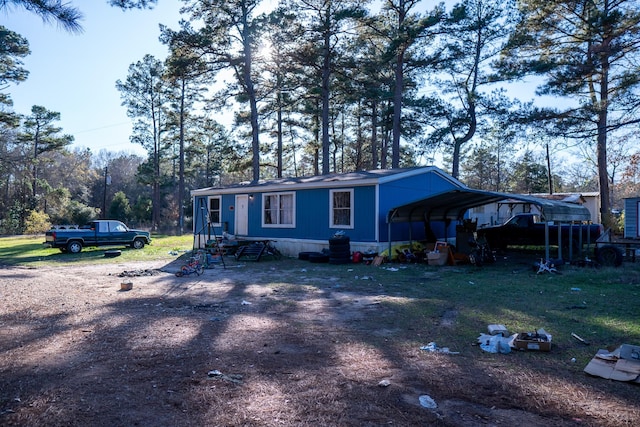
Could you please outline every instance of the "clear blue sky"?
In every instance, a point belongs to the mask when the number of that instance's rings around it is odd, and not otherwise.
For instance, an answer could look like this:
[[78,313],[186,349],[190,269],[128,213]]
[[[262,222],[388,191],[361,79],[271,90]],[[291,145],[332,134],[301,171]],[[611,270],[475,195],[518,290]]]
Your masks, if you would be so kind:
[[142,59],[147,52],[163,60],[167,54],[167,48],[158,41],[160,23],[178,30],[179,8],[184,4],[179,0],[161,0],[153,10],[136,10],[124,11],[107,5],[107,0],[73,1],[85,16],[81,23],[85,32],[78,34],[70,33],[60,28],[54,23],[44,23],[38,16],[16,9],[0,13],[0,24],[28,39],[32,53],[24,59],[24,67],[31,72],[27,80],[6,90],[14,101],[14,111],[21,114],[29,114],[33,105],[39,105],[61,114],[61,120],[56,124],[63,128],[63,133],[75,136],[74,147],[88,147],[96,154],[102,149],[119,152],[123,151],[144,155],[144,151],[140,145],[130,143],[131,122],[126,113],[126,108],[121,105],[120,94],[115,88],[116,79],[126,80],[129,65]]

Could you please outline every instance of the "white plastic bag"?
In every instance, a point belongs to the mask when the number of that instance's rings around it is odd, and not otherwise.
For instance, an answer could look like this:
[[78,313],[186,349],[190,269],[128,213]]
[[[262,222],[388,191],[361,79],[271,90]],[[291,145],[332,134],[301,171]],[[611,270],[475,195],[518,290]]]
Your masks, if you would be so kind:
[[507,354],[511,352],[510,342],[512,337],[504,337],[501,335],[493,335],[481,334],[478,339],[481,349],[490,353],[496,353]]

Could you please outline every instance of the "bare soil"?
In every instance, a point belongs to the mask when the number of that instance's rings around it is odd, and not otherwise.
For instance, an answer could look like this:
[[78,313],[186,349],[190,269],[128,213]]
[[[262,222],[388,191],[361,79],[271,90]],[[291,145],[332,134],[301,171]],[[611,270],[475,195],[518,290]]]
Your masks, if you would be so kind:
[[[179,263],[120,263],[115,258],[112,264],[45,268],[0,267],[0,425],[59,426],[396,426],[438,425],[447,426],[615,426],[640,424],[640,387],[620,382],[613,387],[606,380],[585,377],[582,368],[544,375],[518,359],[489,354],[470,347],[458,355],[425,352],[414,344],[419,331],[404,324],[393,304],[404,302],[402,295],[391,295],[376,286],[352,288],[348,281],[326,275],[328,271],[300,261],[230,263],[208,270],[201,276],[175,277]],[[449,310],[424,328],[452,328],[457,320],[457,311]],[[430,409],[421,403],[421,396],[430,396],[437,406]],[[121,290],[123,281],[133,284],[131,291]]]

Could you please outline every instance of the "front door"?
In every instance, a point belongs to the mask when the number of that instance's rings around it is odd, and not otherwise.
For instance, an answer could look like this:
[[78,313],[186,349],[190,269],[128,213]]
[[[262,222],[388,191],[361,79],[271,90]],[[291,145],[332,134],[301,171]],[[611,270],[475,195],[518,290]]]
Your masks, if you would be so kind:
[[249,195],[235,195],[235,227],[234,234],[237,235],[244,236],[248,235],[248,213]]

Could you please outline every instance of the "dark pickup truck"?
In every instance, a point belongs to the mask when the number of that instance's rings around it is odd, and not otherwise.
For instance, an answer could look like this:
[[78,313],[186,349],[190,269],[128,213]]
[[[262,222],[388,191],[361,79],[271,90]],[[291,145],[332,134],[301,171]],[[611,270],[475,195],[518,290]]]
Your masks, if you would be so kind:
[[[545,222],[540,222],[538,214],[528,214],[524,213],[513,216],[502,225],[477,229],[478,238],[484,237],[491,248],[496,249],[503,249],[510,245],[545,246]],[[599,224],[582,225],[578,224],[560,224],[562,246],[568,248],[571,240],[573,249],[579,249],[580,244],[595,243],[596,239],[603,233],[603,226]],[[549,224],[549,244],[558,246],[558,225]]]
[[55,248],[59,248],[61,252],[80,253],[83,247],[98,246],[129,246],[136,249],[141,249],[147,244],[151,243],[150,232],[130,229],[120,221],[112,220],[95,220],[88,224],[75,229],[52,229],[46,232],[44,245]]

